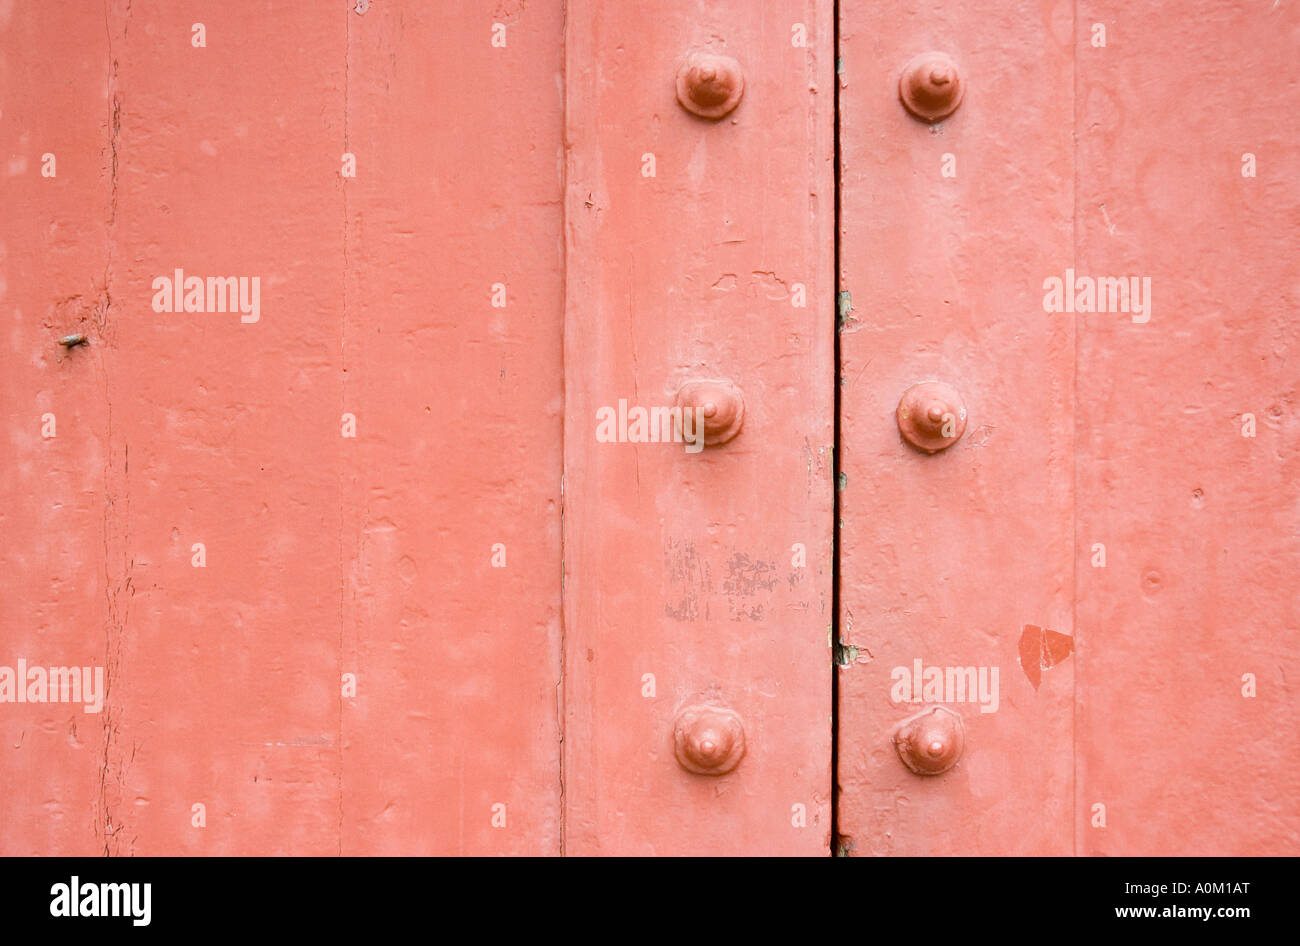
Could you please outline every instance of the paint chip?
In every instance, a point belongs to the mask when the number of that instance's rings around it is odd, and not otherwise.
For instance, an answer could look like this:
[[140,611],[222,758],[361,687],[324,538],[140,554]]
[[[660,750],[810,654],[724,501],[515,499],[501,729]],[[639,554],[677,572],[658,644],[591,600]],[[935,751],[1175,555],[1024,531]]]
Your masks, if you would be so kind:
[[1019,640],[1019,664],[1036,692],[1040,685],[1043,671],[1060,663],[1069,657],[1073,650],[1073,640],[1071,636],[1049,630],[1033,625],[1025,625]]

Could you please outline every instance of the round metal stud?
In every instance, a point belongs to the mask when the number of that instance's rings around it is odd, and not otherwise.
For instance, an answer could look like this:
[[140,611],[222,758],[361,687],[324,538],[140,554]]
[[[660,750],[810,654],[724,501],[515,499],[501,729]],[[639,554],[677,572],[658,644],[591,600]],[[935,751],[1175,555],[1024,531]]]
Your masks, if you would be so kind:
[[681,767],[692,773],[710,776],[724,775],[735,769],[745,754],[746,746],[744,730],[739,714],[721,704],[707,703],[689,705],[680,711],[674,724],[674,745],[676,758]]
[[920,775],[936,775],[945,772],[958,762],[964,749],[964,723],[959,715],[944,707],[936,707],[909,719],[900,724],[893,737],[895,747],[902,762],[914,773]]
[[[695,425],[697,418],[703,418],[704,444],[711,446],[727,442],[736,436],[743,424],[745,410],[743,396],[739,388],[728,380],[699,380],[685,383],[678,391],[675,400],[675,406],[682,408],[682,424]],[[691,412],[688,421],[687,410]]]
[[937,52],[927,52],[914,57],[904,68],[900,81],[899,92],[902,103],[913,116],[932,124],[949,116],[959,107],[964,96],[964,84],[955,62],[945,54]]
[[954,388],[943,382],[928,381],[915,384],[905,391],[897,407],[896,418],[899,430],[904,439],[918,449],[928,453],[935,453],[955,443],[965,432],[967,421],[967,412],[962,398]]
[[695,53],[688,57],[676,75],[676,92],[679,103],[690,112],[703,118],[717,120],[727,115],[739,104],[744,91],[744,79],[739,62],[730,56],[709,53]]

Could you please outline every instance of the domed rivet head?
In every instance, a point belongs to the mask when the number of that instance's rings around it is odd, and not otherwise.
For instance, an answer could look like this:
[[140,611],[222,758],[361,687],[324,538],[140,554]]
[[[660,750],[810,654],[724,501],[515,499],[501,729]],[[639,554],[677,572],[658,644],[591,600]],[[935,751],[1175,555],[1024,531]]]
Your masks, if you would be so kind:
[[678,391],[675,398],[675,406],[681,409],[681,418],[686,430],[678,433],[692,432],[692,439],[698,440],[695,423],[703,423],[703,443],[710,446],[724,443],[735,437],[742,427],[745,409],[742,393],[736,385],[727,380],[700,380],[685,383]]
[[676,78],[676,92],[679,103],[693,114],[708,119],[717,120],[729,114],[740,102],[744,89],[744,79],[738,61],[729,56],[707,53],[697,53],[689,56],[679,69]]
[[965,432],[967,421],[967,410],[961,397],[951,385],[936,381],[916,383],[904,392],[896,411],[897,426],[904,439],[918,449],[928,453],[935,453],[955,443]]
[[964,749],[964,723],[959,715],[944,707],[937,707],[903,721],[895,732],[893,741],[901,761],[916,775],[936,775],[945,772],[958,762]]
[[677,760],[683,769],[696,774],[711,776],[724,775],[734,770],[744,756],[746,749],[744,730],[739,715],[728,707],[714,703],[698,703],[687,706],[679,712],[674,725],[674,747]]
[[926,122],[934,123],[950,115],[960,106],[964,93],[964,84],[954,61],[943,53],[927,52],[914,57],[904,68],[900,81],[900,97],[903,104],[912,115]]

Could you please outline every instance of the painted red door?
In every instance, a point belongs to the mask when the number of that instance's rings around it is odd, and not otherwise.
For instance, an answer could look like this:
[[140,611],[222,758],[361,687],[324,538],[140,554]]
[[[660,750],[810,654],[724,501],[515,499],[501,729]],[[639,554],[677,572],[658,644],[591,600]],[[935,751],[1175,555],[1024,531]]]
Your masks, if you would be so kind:
[[839,850],[853,854],[1294,854],[1300,832],[1294,750],[1298,719],[1285,668],[1297,658],[1296,385],[1285,359],[1296,344],[1297,145],[1276,119],[1298,102],[1291,61],[1300,24],[1293,11],[1246,3],[877,3],[843,0],[840,9],[842,487],[840,503]]
[[1300,834],[1288,665],[1298,657],[1295,334],[1298,147],[1287,131],[1298,17],[1282,5],[1074,0],[662,2],[231,3],[195,12],[156,0],[113,0],[103,7],[0,3],[0,309],[6,320],[0,534],[0,854],[1293,854]]

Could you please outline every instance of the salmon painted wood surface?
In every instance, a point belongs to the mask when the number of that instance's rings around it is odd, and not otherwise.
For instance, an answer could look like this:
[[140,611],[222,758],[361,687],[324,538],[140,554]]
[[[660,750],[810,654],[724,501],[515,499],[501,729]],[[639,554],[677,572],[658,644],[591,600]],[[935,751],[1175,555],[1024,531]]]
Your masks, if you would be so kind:
[[0,854],[786,854],[1288,854],[1300,849],[1294,665],[1300,649],[1297,335],[1300,149],[1284,118],[1300,106],[1295,60],[1300,17],[1285,3],[1084,0],[739,0],[236,3],[198,8],[152,0],[111,0],[102,6],[0,3],[0,309],[6,329],[0,530]]

